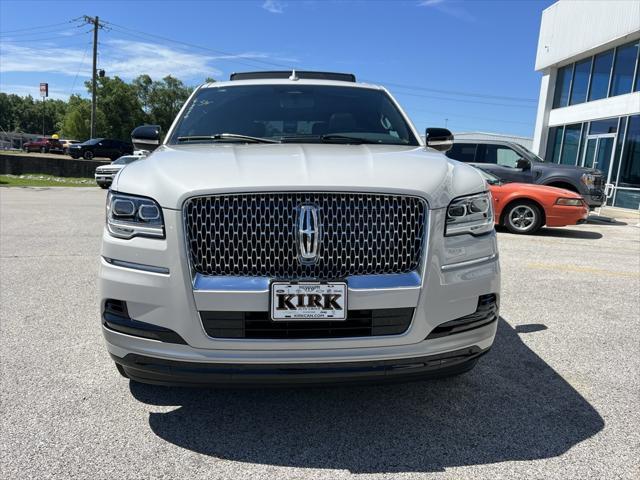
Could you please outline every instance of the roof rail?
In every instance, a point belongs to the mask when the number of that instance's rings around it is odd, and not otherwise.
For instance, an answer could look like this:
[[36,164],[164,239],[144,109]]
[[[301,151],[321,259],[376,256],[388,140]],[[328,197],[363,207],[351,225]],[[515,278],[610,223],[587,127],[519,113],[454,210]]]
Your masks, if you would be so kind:
[[356,78],[354,74],[347,73],[325,72],[307,71],[290,70],[286,71],[262,71],[250,72],[232,73],[230,76],[230,81],[264,79],[293,79],[291,80],[304,79],[329,80],[351,82],[356,82]]

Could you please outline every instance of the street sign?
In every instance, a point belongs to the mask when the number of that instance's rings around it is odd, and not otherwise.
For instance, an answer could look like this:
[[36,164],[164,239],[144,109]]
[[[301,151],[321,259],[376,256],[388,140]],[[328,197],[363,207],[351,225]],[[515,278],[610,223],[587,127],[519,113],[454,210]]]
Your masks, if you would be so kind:
[[43,97],[48,97],[48,83],[40,83],[40,95]]

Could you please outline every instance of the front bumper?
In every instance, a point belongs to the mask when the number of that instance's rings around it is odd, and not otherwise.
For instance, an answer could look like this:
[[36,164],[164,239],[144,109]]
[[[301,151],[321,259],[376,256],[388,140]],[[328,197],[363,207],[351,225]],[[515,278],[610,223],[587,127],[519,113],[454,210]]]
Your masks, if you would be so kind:
[[309,385],[397,382],[419,380],[454,375],[469,370],[490,347],[483,349],[472,347],[445,353],[405,359],[316,364],[244,364],[215,364],[180,362],[130,354],[122,358],[112,355],[113,360],[124,368],[125,373],[133,380],[144,383],[174,386],[248,386]]
[[592,191],[589,193],[583,195],[584,200],[591,209],[596,208],[602,206],[605,200],[604,192],[600,191]]
[[[477,238],[467,235],[444,237],[444,209],[430,211],[426,254],[416,283],[407,278],[407,285],[370,285],[357,278],[348,279],[349,309],[414,308],[414,317],[407,331],[398,335],[340,338],[266,339],[214,338],[207,335],[200,317],[201,311],[268,311],[269,293],[260,282],[242,289],[235,288],[224,281],[195,283],[187,264],[181,212],[163,208],[167,239],[161,240],[136,237],[130,240],[116,239],[104,233],[100,273],[101,311],[109,298],[126,302],[129,316],[137,321],[171,330],[185,341],[181,344],[143,338],[102,327],[109,353],[139,380],[163,383],[200,383],[191,378],[181,381],[191,370],[202,375],[206,384],[219,373],[216,368],[228,369],[236,365],[240,372],[253,371],[254,366],[261,365],[259,378],[273,380],[274,369],[286,376],[299,368],[306,372],[313,365],[312,377],[325,366],[340,378],[358,376],[397,376],[402,364],[423,363],[424,369],[411,370],[410,375],[431,372],[444,365],[432,363],[445,357],[435,357],[430,360],[415,360],[470,349],[475,353],[486,351],[493,343],[497,321],[472,330],[436,338],[427,338],[438,326],[475,313],[481,296],[500,293],[500,275],[495,231]],[[336,363],[346,368],[348,373],[335,372]],[[254,380],[233,370],[231,376]],[[163,378],[173,372],[177,378]],[[350,363],[358,363],[359,367],[353,370]]]
[[108,184],[108,185],[112,184],[115,174],[109,174],[107,173],[103,174],[96,172],[94,175],[96,183],[101,184]]

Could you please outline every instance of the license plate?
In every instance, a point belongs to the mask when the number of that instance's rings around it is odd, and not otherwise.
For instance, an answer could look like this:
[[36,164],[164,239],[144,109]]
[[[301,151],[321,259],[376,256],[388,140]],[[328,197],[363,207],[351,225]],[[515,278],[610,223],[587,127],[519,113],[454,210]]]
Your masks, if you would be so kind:
[[271,287],[271,317],[273,321],[286,320],[345,320],[347,308],[347,284],[343,282],[326,283],[310,282],[291,283],[287,282],[272,282]]

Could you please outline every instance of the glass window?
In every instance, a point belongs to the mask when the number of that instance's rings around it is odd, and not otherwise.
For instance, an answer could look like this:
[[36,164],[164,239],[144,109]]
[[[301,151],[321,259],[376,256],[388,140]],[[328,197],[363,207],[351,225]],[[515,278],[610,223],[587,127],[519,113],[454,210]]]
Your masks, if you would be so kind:
[[561,164],[570,165],[576,165],[577,156],[580,138],[581,128],[581,124],[577,124],[573,125],[569,125],[565,126],[564,137],[560,162]]
[[599,134],[616,133],[618,124],[618,118],[613,118],[597,121],[592,121],[590,125],[589,132],[590,135]]
[[517,162],[523,157],[509,147],[500,145],[486,145],[485,162],[512,168],[517,168]]
[[291,143],[314,143],[346,140],[337,138],[324,140],[324,135],[348,136],[366,143],[403,145],[419,145],[405,119],[386,93],[376,89],[322,85],[293,84],[263,85],[248,85],[202,88],[194,96],[179,119],[170,142],[211,142],[210,136],[223,133],[229,133],[257,137],[264,137]]
[[629,117],[629,121],[624,145],[624,149],[621,164],[618,186],[640,188],[640,114]]
[[616,51],[610,95],[611,96],[620,95],[632,92],[632,84],[638,52],[638,46],[640,42],[636,41],[634,43],[618,47]]
[[467,163],[474,162],[475,155],[477,144],[469,143],[455,143],[450,150],[446,152],[446,156],[455,160]]
[[589,101],[600,99],[607,97],[612,64],[613,60],[613,50],[609,50],[594,57],[593,69],[591,76],[591,81],[589,97]]
[[563,132],[563,127],[552,127],[549,131],[547,151],[545,161],[554,163],[558,163],[560,154]]
[[569,97],[573,68],[573,64],[559,69],[557,75],[555,91],[554,97],[553,108],[555,108],[567,106]]
[[622,208],[628,208],[636,210],[639,208],[640,202],[640,190],[626,190],[616,189],[615,199],[614,206]]
[[589,77],[591,69],[592,57],[575,64],[570,101],[571,105],[585,102],[587,97],[587,92],[589,81]]

